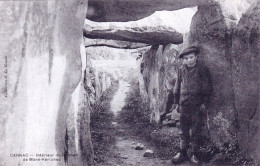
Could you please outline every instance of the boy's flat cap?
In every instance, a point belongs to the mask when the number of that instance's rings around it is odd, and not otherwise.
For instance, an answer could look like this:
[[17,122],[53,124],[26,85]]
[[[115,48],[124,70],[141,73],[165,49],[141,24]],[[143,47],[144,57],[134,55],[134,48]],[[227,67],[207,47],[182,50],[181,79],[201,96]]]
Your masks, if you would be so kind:
[[178,58],[184,58],[182,57],[191,53],[193,53],[198,54],[200,50],[199,47],[195,46],[191,46],[184,48],[180,54],[179,54]]

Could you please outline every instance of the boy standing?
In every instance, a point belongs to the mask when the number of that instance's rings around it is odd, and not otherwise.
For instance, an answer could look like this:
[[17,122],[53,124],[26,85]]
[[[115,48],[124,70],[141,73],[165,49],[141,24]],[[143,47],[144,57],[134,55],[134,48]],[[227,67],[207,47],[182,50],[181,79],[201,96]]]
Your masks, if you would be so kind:
[[[199,161],[197,158],[198,148],[198,142],[201,136],[201,132],[203,124],[202,116],[206,109],[209,102],[209,99],[212,93],[212,83],[209,71],[207,67],[198,61],[199,48],[194,46],[190,46],[192,47],[185,48],[178,57],[183,59],[183,64],[180,68],[178,72],[178,77],[174,89],[174,103],[173,107],[177,109],[180,113],[180,147],[181,151],[176,155],[172,158],[172,162],[176,164],[184,161],[188,159],[187,150],[190,141],[192,148],[192,155],[191,162],[198,165]],[[191,131],[191,137],[190,134],[190,129]]]

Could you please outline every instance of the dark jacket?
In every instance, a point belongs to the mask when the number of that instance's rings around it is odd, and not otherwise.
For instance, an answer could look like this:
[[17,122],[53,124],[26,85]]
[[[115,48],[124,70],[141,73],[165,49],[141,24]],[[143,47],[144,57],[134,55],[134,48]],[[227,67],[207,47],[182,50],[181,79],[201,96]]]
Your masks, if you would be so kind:
[[191,68],[189,67],[185,64],[178,70],[178,76],[175,85],[173,95],[174,93],[174,104],[189,105],[199,105],[203,104],[208,105],[213,88],[212,87],[212,82],[209,70],[206,66],[198,62],[197,62],[195,66]]

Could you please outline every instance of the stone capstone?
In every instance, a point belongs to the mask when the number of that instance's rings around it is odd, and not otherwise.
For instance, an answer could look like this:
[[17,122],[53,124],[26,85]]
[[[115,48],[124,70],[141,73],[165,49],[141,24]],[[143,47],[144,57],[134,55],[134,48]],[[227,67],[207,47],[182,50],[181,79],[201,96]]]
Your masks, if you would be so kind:
[[89,5],[88,9],[87,18],[91,20],[100,22],[117,21],[123,22],[130,21],[138,20],[148,16],[152,14],[156,11],[165,10],[170,10],[168,11],[176,10],[184,8],[193,7],[198,5],[198,0],[160,0],[162,1],[154,0],[139,1],[137,0],[126,0],[122,1],[118,0],[108,0],[104,1],[96,0],[89,0]]
[[88,8],[87,19],[100,22],[118,21],[120,22],[133,21],[141,19],[146,17],[152,14],[156,11],[160,11],[164,10],[171,11],[175,11],[184,8],[188,8],[197,6],[212,5],[217,4],[223,13],[225,17],[230,18],[238,21],[247,10],[250,5],[251,5],[258,0],[235,0],[237,1],[231,0],[159,0],[161,1],[155,0],[148,0],[144,1],[132,0],[122,0],[124,1],[116,0],[108,0],[104,1],[96,0],[89,0],[89,4]]
[[138,43],[152,44],[161,43],[174,43],[178,44],[182,43],[183,38],[182,34],[178,32],[174,29],[170,27],[166,27],[159,25],[158,26],[142,25],[125,23],[101,23],[93,22],[86,20],[85,23],[84,35],[86,38],[99,39],[108,39],[119,40]]

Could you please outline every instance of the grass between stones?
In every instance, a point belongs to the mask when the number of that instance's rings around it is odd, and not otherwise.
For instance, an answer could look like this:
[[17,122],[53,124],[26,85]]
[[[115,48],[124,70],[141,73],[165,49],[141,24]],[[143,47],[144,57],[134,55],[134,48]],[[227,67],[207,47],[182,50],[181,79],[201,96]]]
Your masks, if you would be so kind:
[[136,136],[141,139],[145,141],[149,144],[155,147],[155,155],[159,157],[168,158],[172,156],[178,149],[179,145],[179,139],[175,136],[178,135],[177,129],[160,129],[157,123],[150,122],[150,116],[151,112],[150,112],[148,103],[143,100],[140,94],[139,85],[137,80],[133,80],[131,84],[128,94],[125,101],[125,105],[119,113],[117,119],[120,125],[125,126],[126,131],[127,129],[128,136]]
[[94,158],[97,163],[101,163],[105,161],[107,158],[112,156],[113,154],[111,149],[115,144],[115,134],[116,136],[115,128],[112,123],[113,120],[114,122],[114,116],[112,112],[111,111],[110,104],[113,97],[117,90],[118,84],[118,82],[115,82],[111,87],[106,90],[95,104],[91,110],[90,117],[90,123],[91,137],[93,146],[94,154]]

